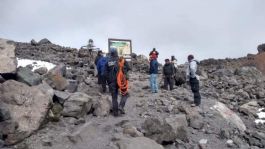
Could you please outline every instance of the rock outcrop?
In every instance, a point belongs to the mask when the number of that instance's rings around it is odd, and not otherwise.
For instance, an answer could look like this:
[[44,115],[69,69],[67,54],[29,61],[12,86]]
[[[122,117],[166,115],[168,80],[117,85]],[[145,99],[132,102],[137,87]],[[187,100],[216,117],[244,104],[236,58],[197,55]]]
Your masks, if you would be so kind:
[[93,102],[91,97],[84,93],[78,92],[77,92],[73,94],[64,102],[64,108],[62,114],[64,116],[68,117],[72,117],[79,118],[86,115],[91,109]]
[[34,131],[38,130],[45,118],[47,114],[49,108],[50,100],[49,96],[36,87],[30,87],[22,83],[11,80],[9,80],[0,85],[0,91],[1,93],[0,98],[0,102],[2,103],[1,107],[5,107],[1,113],[5,115],[0,124],[1,129],[0,130],[0,134],[5,136],[4,140],[6,144],[11,145],[9,144],[14,144],[18,142],[31,135]]
[[1,39],[0,37],[0,61],[1,59],[0,68],[0,74],[7,73],[16,73],[17,63],[16,57],[15,54],[15,50],[16,46],[15,46],[14,42],[9,41],[5,39]]

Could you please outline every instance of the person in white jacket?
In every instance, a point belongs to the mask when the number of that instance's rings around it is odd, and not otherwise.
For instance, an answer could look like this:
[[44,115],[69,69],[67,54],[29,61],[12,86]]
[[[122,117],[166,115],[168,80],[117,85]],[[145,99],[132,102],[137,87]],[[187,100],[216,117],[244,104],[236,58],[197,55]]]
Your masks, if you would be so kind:
[[194,104],[191,105],[194,106],[199,106],[201,103],[201,96],[199,90],[199,78],[197,74],[196,75],[197,70],[197,66],[199,62],[195,60],[194,61],[194,57],[193,55],[189,55],[188,58],[188,65],[186,71],[186,78],[189,83],[191,87],[191,89],[194,95]]

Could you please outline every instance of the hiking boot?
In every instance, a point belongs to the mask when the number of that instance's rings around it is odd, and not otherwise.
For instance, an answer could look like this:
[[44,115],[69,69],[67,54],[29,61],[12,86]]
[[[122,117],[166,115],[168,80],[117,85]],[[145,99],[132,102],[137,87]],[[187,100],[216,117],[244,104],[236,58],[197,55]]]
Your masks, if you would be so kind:
[[118,117],[119,115],[118,111],[113,111],[113,115],[114,117]]
[[124,108],[119,108],[120,115],[121,114],[125,114],[125,112]]

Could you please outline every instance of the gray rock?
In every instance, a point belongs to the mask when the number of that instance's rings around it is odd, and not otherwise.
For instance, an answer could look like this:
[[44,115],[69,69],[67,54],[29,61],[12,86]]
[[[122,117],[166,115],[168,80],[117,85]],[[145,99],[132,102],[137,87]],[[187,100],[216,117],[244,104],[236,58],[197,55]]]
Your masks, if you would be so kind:
[[233,76],[233,71],[229,69],[219,69],[212,74],[215,75],[219,77],[223,77],[226,76],[230,77]]
[[206,139],[202,139],[199,141],[199,145],[200,149],[207,149],[207,144],[208,140]]
[[45,81],[53,88],[57,90],[58,90],[62,91],[66,89],[69,84],[66,78],[64,78],[64,76],[66,73],[66,66],[62,64],[58,65],[54,68],[49,71],[45,76]]
[[179,114],[172,117],[166,118],[163,121],[159,119],[154,118],[150,118],[146,119],[142,127],[143,127],[145,136],[157,141],[158,143],[169,142],[173,142],[177,139],[179,139],[186,142],[188,141],[187,128],[187,123],[186,116],[183,114]]
[[262,44],[258,45],[257,49],[258,51],[258,53],[263,53],[265,50],[265,44]]
[[0,74],[0,83],[2,83],[6,81]]
[[52,138],[48,136],[44,136],[46,137],[42,138],[42,145],[44,146],[51,147],[52,145]]
[[79,49],[78,53],[78,57],[82,58],[87,57],[91,56],[90,55],[89,50],[87,49],[86,49],[83,48]]
[[8,42],[8,40],[0,38],[0,57],[1,61],[0,66],[0,74],[5,73],[16,73],[17,66],[17,62],[15,54],[15,45],[11,43]]
[[235,125],[239,130],[243,132],[244,131],[246,130],[246,126],[245,125],[238,115],[228,108],[224,104],[220,102],[216,102],[215,106],[214,104],[214,109],[216,109],[225,120],[230,123]]
[[71,93],[60,91],[55,90],[54,93],[54,94],[56,98],[59,102],[60,104],[64,104],[64,103],[71,95]]
[[5,144],[13,144],[18,142],[31,135],[35,131],[39,128],[43,121],[44,121],[49,109],[50,101],[49,95],[44,93],[35,86],[34,87],[30,87],[25,84],[13,80],[9,80],[0,85],[0,102],[3,102],[9,110],[10,115],[12,121],[17,123],[19,127],[16,127],[15,131],[9,134],[7,134],[7,138],[5,140]]
[[54,91],[53,88],[51,88],[45,81],[41,81],[43,82],[37,86],[35,86],[45,94],[49,96],[51,103],[54,95]]
[[188,120],[189,122],[189,126],[195,129],[199,129],[203,128],[204,124],[203,119],[201,115],[190,115],[188,119],[190,120]]
[[142,137],[143,135],[143,133],[139,132],[141,131],[138,131],[136,127],[129,125],[127,126],[123,129],[123,133],[126,134],[127,134],[132,137]]
[[5,142],[4,141],[0,139],[0,148],[3,148],[5,144]]
[[66,91],[71,92],[69,93],[73,93],[77,91],[78,85],[78,81],[74,80],[68,80],[68,84],[69,83],[67,87],[66,86]]
[[93,108],[94,108],[93,114],[96,116],[107,116],[109,115],[112,104],[110,98],[109,100],[109,96],[102,96],[101,98],[94,100]]
[[46,44],[51,44],[51,42],[46,38],[42,39],[38,42],[39,45]]
[[37,46],[38,45],[38,41],[37,43],[33,38],[30,42],[32,46]]
[[246,67],[241,67],[237,69],[236,68],[235,75],[249,77],[249,79],[262,78],[263,76],[261,72],[255,67],[250,67],[244,66]]
[[91,140],[100,141],[100,139],[98,135],[99,135],[98,133],[99,131],[97,127],[88,122],[84,124],[79,127],[78,127],[69,134],[68,133],[67,137],[69,140],[70,141],[74,144],[76,144],[80,142],[83,142],[83,140]]
[[258,102],[256,101],[251,101],[247,103],[241,106],[240,106],[239,110],[242,114],[243,113],[247,115],[250,115],[255,116],[259,108]]
[[0,102],[0,122],[8,120],[11,118],[9,111],[9,110],[6,106],[5,104]]
[[63,109],[62,105],[60,103],[56,103],[56,102],[52,104],[52,108],[50,110],[48,115],[50,120],[51,121],[58,122],[60,119],[61,113]]
[[39,68],[34,70],[34,72],[39,74],[42,75],[46,74],[48,71],[49,70],[45,67],[41,67]]
[[87,114],[91,109],[93,103],[92,102],[92,98],[86,94],[85,93],[77,92],[73,94],[72,94],[69,99],[64,102],[64,108],[62,114],[64,116],[79,118]]
[[235,148],[235,144],[234,144],[233,140],[228,140],[226,141],[227,147],[231,148]]
[[76,125],[83,124],[87,121],[85,119],[81,117],[82,118],[78,118],[80,119],[76,120],[74,124]]
[[10,120],[5,120],[7,121],[0,122],[0,134],[1,140],[2,138],[3,140],[2,135],[6,135],[9,136],[15,133],[16,133],[17,127],[18,127],[18,123],[14,121]]
[[154,141],[145,137],[137,137],[135,138],[123,138],[119,141],[117,143],[118,148],[121,149],[164,149],[164,147],[158,144]]
[[19,69],[18,67],[17,75],[18,81],[25,83],[31,86],[34,86],[40,84],[42,80],[40,75],[37,74],[32,72],[32,71],[25,67],[20,67]]
[[66,71],[66,67],[65,64],[60,63],[60,64],[56,66],[48,72],[52,74],[57,74],[61,76],[65,77],[67,69]]

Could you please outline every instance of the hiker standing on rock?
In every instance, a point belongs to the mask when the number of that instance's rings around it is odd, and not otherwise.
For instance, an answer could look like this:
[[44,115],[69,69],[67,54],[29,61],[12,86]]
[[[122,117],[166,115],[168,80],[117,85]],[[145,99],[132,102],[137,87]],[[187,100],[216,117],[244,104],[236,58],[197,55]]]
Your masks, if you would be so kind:
[[157,55],[154,54],[150,56],[150,72],[149,70],[150,74],[150,82],[151,92],[153,93],[157,93],[158,91],[157,76],[158,72],[158,68]]
[[194,57],[193,55],[189,55],[188,58],[188,66],[186,72],[186,76],[187,76],[186,78],[189,83],[191,87],[191,89],[194,95],[194,104],[191,105],[193,106],[199,106],[201,103],[201,96],[199,90],[199,78],[196,74],[197,68],[197,66],[199,62],[195,60],[194,61]]
[[[119,111],[121,114],[125,114],[125,110],[124,109],[126,101],[129,95],[128,92],[128,72],[130,69],[129,65],[122,56],[120,59],[118,56],[117,50],[113,48],[110,51],[110,55],[107,61],[106,65],[105,74],[107,78],[109,86],[109,90],[110,90],[112,96],[113,114],[115,117],[119,115]],[[119,90],[121,94],[121,100],[119,104],[118,103],[118,94]]]
[[[99,58],[100,60],[103,56],[103,52],[101,50],[99,51],[98,52],[98,53],[95,59],[94,65],[95,64],[97,66],[98,66],[98,64]],[[98,80],[98,84],[101,84],[101,82],[99,73],[100,69],[99,71],[98,67],[97,68],[98,76],[97,74]]]
[[173,64],[171,63],[169,59],[165,59],[165,65],[163,67],[163,71],[164,85],[164,89],[168,90],[168,86],[170,86],[170,90],[173,90],[174,80],[174,72],[175,72]]
[[[106,88],[107,80],[105,74],[105,67],[107,62],[107,58],[105,57],[101,54],[103,56],[100,56],[96,63],[97,65],[98,75],[98,79],[102,86],[102,90],[104,94],[106,92]],[[101,52],[102,54],[102,51]]]

